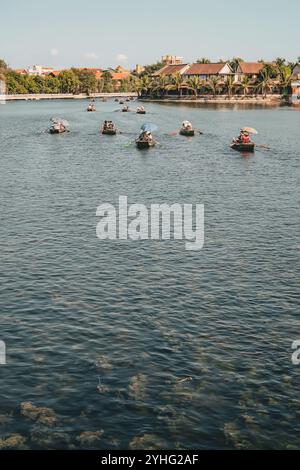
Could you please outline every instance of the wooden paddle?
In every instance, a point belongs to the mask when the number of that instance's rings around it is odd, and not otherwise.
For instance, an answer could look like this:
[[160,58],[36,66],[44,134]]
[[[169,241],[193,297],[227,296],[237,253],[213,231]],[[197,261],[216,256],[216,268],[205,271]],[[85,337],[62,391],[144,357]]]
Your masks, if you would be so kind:
[[270,150],[271,150],[271,148],[265,145],[261,144],[256,144],[255,142],[255,146],[263,149]]

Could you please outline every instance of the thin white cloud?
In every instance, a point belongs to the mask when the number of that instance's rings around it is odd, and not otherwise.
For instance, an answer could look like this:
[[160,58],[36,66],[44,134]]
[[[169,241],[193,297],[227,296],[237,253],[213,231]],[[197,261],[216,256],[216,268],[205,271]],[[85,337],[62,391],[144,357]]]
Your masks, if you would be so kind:
[[59,53],[58,49],[54,48],[53,47],[50,51],[51,56],[57,56]]
[[96,53],[94,52],[89,52],[85,54],[85,57],[89,59],[98,59],[98,57]]
[[116,61],[122,62],[126,62],[128,60],[128,56],[127,55],[123,53],[119,53],[116,58],[118,60]]

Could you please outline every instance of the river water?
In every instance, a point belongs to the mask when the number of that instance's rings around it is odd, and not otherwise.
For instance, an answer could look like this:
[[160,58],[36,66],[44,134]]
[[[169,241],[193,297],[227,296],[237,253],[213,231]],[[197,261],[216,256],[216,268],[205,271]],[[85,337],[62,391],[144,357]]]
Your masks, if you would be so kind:
[[[210,107],[146,104],[148,116],[117,112],[118,103],[97,103],[97,113],[85,113],[86,101],[15,102],[0,106],[0,244],[0,340],[5,341],[7,352],[6,365],[0,365],[0,448],[96,448],[100,449],[171,448],[185,449],[300,448],[300,367],[292,364],[292,342],[300,339],[299,302],[299,182],[300,112],[291,108],[272,108]],[[127,195],[129,203],[205,204],[205,244],[203,250],[191,252],[185,250],[183,241],[100,241],[96,236],[96,207],[103,202],[117,203],[119,195]],[[259,129],[256,141],[272,149],[259,149],[252,155],[242,155],[229,149],[230,140],[244,124]],[[138,151],[132,143],[144,121],[156,122],[158,146],[148,151]],[[43,132],[51,116],[62,116],[70,122],[71,133],[55,136]],[[124,133],[111,138],[99,135],[99,125],[105,118],[114,120]],[[205,133],[188,139],[174,134],[185,118]]]

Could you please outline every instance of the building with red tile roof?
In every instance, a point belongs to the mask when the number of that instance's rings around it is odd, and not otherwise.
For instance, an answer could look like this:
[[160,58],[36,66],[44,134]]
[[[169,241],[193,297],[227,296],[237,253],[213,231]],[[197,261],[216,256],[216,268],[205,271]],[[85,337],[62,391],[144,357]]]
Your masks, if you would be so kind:
[[95,77],[97,80],[101,79],[103,72],[103,70],[99,68],[95,68],[81,67],[76,67],[77,70],[82,71],[88,71],[94,73]]
[[203,79],[208,79],[214,76],[224,77],[231,75],[233,75],[233,71],[228,63],[213,63],[203,64],[193,63],[183,74],[188,78],[193,76],[197,76]]
[[257,76],[261,72],[264,67],[264,63],[258,62],[239,62],[239,64],[237,70],[237,74],[245,75],[250,76]]
[[22,75],[27,74],[27,73],[26,69],[14,69],[14,73],[15,72],[18,74]]
[[154,73],[153,76],[154,77],[160,77],[162,76],[167,77],[171,77],[178,73],[182,75],[183,75],[188,68],[190,66],[187,64],[182,64],[178,65],[166,65],[162,68]]

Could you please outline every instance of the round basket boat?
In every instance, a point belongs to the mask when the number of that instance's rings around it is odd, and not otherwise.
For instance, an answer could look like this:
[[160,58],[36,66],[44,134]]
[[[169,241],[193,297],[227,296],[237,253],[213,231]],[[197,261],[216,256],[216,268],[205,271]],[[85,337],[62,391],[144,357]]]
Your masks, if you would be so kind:
[[192,128],[191,130],[181,129],[180,131],[180,135],[187,136],[187,137],[191,137],[195,135],[195,132]]
[[255,148],[255,144],[253,142],[251,143],[233,143],[231,146],[232,149],[241,152],[254,152]]

